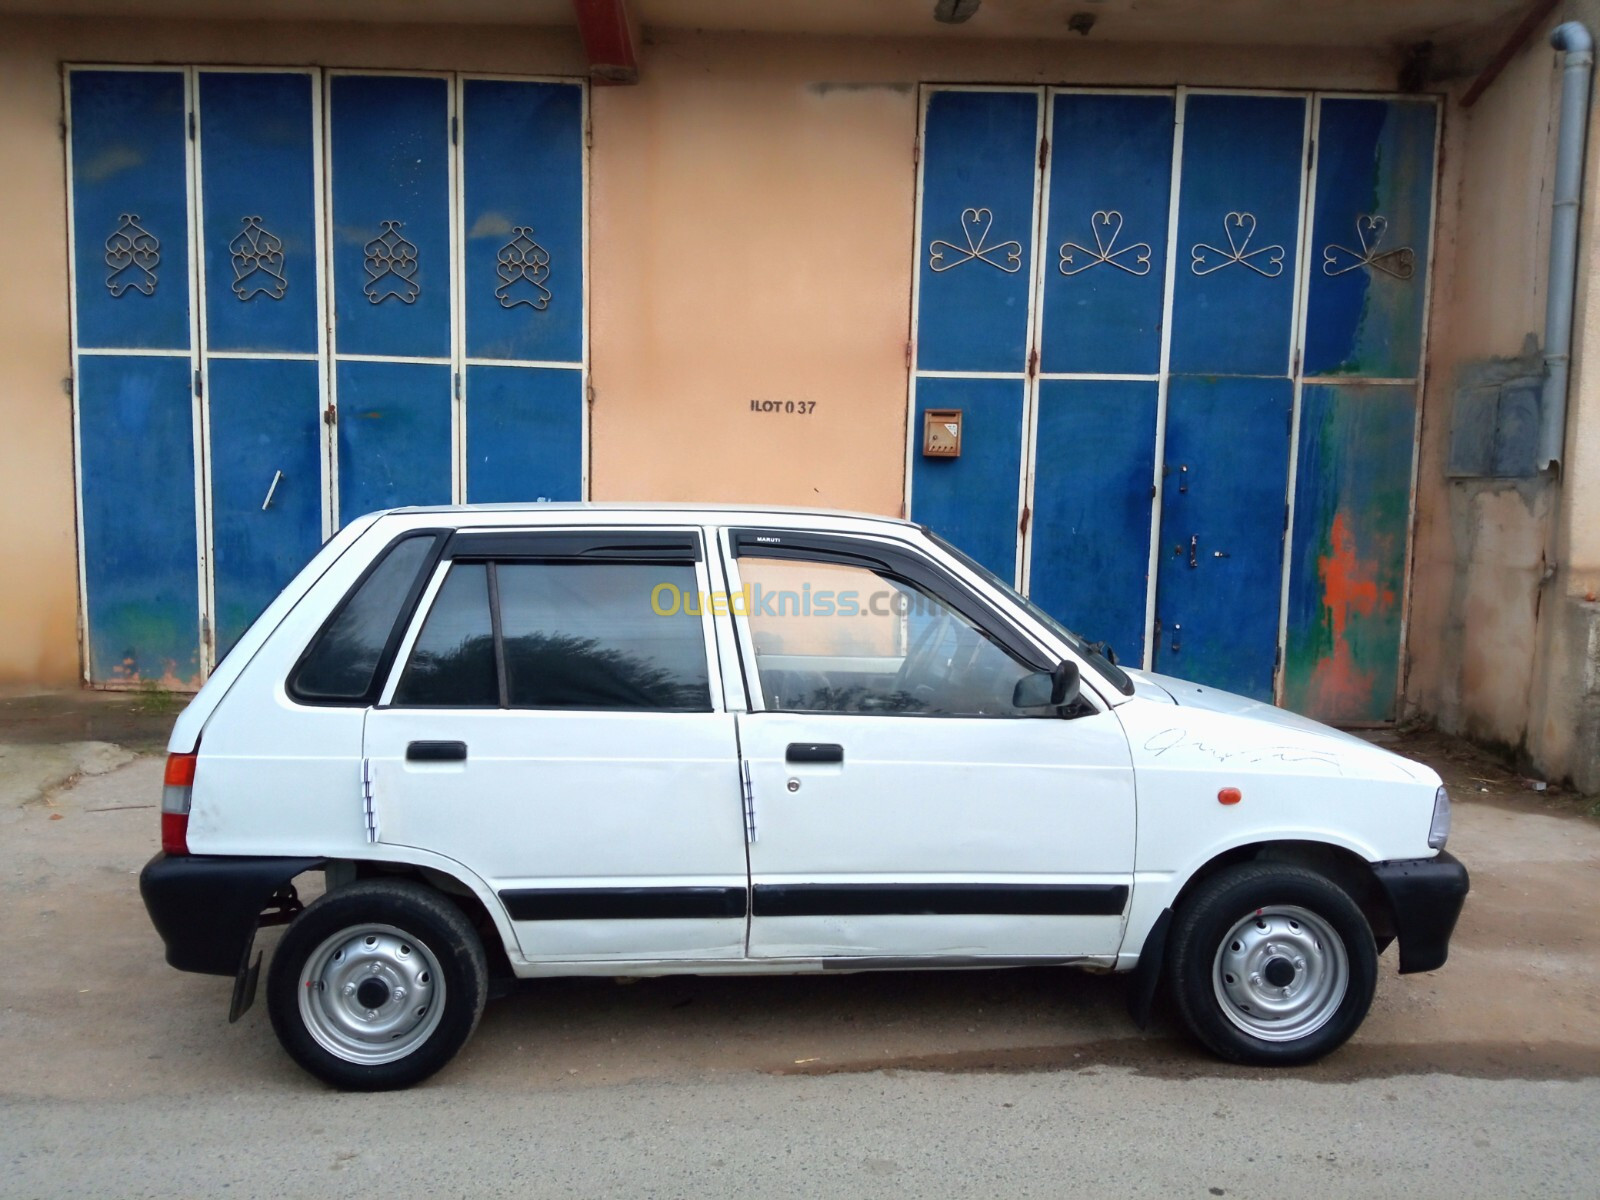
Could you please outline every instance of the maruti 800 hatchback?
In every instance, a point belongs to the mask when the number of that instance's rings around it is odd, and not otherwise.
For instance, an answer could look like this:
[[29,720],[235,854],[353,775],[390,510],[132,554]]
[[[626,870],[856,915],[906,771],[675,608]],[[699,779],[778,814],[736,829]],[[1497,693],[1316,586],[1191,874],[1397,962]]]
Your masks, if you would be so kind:
[[[1401,973],[1439,968],[1469,884],[1464,868],[1445,851],[1450,801],[1433,770],[1272,706],[1116,665],[991,574],[920,526],[874,517],[797,510],[541,505],[394,510],[357,519],[335,536],[242,637],[178,720],[169,746],[160,853],[142,871],[141,891],[173,967],[234,978],[232,1017],[250,1006],[262,960],[252,950],[259,925],[287,922],[264,985],[271,1022],[286,1051],[314,1076],[351,1090],[408,1086],[440,1069],[476,1028],[492,978],[1074,965],[1135,972],[1131,1006],[1142,1019],[1162,984],[1192,1034],[1223,1058],[1254,1064],[1301,1064],[1341,1046],[1365,1018],[1381,951],[1396,940]],[[318,870],[326,891],[303,905],[294,880]]]

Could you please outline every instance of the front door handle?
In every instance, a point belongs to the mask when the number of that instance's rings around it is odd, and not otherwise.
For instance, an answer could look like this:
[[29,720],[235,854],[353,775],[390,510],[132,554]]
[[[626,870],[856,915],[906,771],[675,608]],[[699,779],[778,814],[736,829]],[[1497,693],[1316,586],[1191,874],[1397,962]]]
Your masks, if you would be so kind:
[[405,757],[408,762],[466,762],[468,755],[467,743],[460,741],[413,741],[408,744]]
[[842,746],[838,744],[810,743],[789,743],[786,750],[786,761],[790,763],[830,763],[843,764],[844,754]]

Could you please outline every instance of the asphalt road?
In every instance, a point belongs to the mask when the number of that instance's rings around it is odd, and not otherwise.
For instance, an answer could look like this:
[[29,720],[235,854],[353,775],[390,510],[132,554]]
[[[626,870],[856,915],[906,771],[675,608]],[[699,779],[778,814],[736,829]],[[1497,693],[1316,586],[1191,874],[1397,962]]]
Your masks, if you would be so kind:
[[1390,950],[1371,1017],[1351,1045],[1319,1065],[1287,1073],[1224,1067],[1194,1048],[1166,1021],[1142,1035],[1125,1018],[1123,979],[1052,971],[536,983],[492,1004],[468,1049],[432,1082],[405,1094],[338,1095],[298,1071],[278,1049],[260,1004],[234,1027],[225,1022],[228,981],[172,972],[136,898],[135,873],[155,847],[160,764],[101,744],[0,745],[0,1195],[379,1195],[896,1196],[1429,1196],[1600,1195],[1600,824],[1516,791],[1478,765],[1456,766],[1457,832],[1451,847],[1474,871],[1474,890],[1445,970],[1398,978]]

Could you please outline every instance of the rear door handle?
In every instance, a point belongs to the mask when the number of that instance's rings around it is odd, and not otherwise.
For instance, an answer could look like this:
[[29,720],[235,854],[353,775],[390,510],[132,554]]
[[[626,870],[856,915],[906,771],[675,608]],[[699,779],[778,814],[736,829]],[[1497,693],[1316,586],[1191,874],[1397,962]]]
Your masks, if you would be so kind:
[[838,744],[812,743],[789,743],[786,750],[786,761],[790,763],[832,763],[843,764],[844,754],[842,746]]
[[467,743],[460,741],[413,741],[408,744],[405,757],[407,761],[418,762],[466,762],[468,755]]

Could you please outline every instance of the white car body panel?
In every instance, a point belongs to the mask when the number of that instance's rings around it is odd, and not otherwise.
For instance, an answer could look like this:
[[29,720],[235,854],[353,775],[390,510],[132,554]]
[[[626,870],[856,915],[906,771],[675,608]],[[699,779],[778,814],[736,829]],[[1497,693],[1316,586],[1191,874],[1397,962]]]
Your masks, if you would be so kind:
[[[706,973],[845,969],[903,957],[908,965],[976,965],[1076,959],[1133,967],[1152,924],[1197,870],[1221,854],[1251,843],[1291,840],[1333,845],[1371,862],[1425,857],[1436,774],[1367,743],[1267,705],[1137,671],[1127,696],[1006,595],[898,520],[792,510],[540,504],[404,510],[360,518],[335,537],[247,632],[178,720],[170,749],[200,752],[187,837],[193,854],[303,857],[412,864],[452,876],[486,906],[518,975]],[[410,529],[701,528],[709,556],[700,577],[714,591],[730,574],[716,553],[724,528],[756,525],[890,540],[922,554],[999,608],[1047,654],[1078,662],[1095,714],[1070,720],[924,718],[765,712],[746,696],[738,656],[747,641],[733,616],[706,617],[715,713],[692,714],[437,710],[300,705],[284,683],[316,631],[381,548]],[[507,888],[680,886],[907,881],[1129,884],[1129,905],[1119,917],[782,917],[783,928],[736,920],[511,921],[496,893]],[[460,738],[474,748],[467,770],[403,760],[408,740]],[[794,740],[845,744],[845,766],[785,763],[784,747]],[[756,840],[747,842],[740,784],[741,758],[751,764]],[[380,837],[369,840],[363,797],[364,736]],[[1241,803],[1219,804],[1219,788],[1239,787]],[[537,767],[537,789],[518,780]]]

